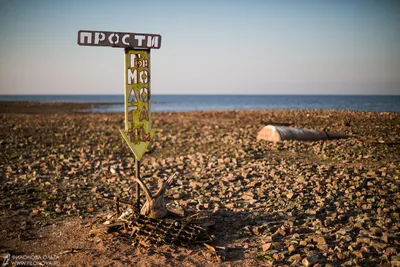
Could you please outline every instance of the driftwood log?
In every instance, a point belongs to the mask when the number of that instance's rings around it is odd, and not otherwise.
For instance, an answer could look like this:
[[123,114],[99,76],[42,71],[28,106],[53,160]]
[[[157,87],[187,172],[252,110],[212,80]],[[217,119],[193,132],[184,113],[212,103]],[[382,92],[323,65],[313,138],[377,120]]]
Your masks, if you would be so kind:
[[276,142],[286,140],[294,140],[309,141],[330,140],[344,138],[349,137],[343,133],[339,133],[323,131],[306,129],[298,128],[292,128],[283,126],[279,126],[267,125],[260,130],[257,136],[257,140],[264,140]]

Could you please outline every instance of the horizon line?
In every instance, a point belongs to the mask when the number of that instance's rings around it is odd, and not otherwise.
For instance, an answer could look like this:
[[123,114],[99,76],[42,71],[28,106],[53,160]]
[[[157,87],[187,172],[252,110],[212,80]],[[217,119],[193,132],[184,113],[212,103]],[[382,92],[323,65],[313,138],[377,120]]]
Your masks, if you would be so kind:
[[[309,93],[297,93],[289,94],[291,93],[273,94],[267,94],[269,93],[263,94],[224,94],[225,93],[220,94],[216,93],[204,94],[191,93],[185,94],[171,93],[173,94],[162,94],[156,93],[158,94],[150,94],[154,96],[156,95],[165,96],[178,96],[176,95],[183,96],[181,95],[190,96],[247,96],[303,96],[359,96],[400,96],[400,94],[384,94],[386,93],[378,94],[370,94],[366,93],[360,94],[348,94],[316,93],[317,94]],[[44,94],[40,93],[38,94],[0,94],[0,96],[97,96],[115,96],[119,95],[123,96],[125,93],[115,94],[107,94],[109,93],[101,94]]]

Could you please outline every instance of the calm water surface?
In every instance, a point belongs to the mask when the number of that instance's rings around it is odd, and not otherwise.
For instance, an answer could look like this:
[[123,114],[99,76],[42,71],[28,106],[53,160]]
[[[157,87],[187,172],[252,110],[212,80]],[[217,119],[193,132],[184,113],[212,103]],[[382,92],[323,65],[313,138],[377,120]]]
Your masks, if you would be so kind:
[[[153,112],[175,112],[209,110],[237,110],[260,109],[339,109],[365,111],[386,112],[400,112],[400,95],[393,96],[371,95],[152,95],[151,104],[151,108]],[[102,106],[89,111],[96,112],[122,112],[124,99],[123,95],[0,95],[0,101],[27,101],[50,102],[88,102],[101,103],[105,102],[116,104]]]

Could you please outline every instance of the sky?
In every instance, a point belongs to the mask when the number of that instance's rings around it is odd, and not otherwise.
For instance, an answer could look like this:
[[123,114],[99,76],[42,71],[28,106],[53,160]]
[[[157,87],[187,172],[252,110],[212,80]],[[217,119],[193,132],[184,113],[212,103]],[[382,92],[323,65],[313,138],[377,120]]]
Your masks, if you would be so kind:
[[122,48],[79,46],[77,42],[78,30],[84,30],[149,33],[162,35],[161,49],[151,50],[151,90],[153,94],[395,94],[400,95],[400,1],[315,1],[165,1],[145,1],[17,0],[0,0],[0,94],[124,94],[124,53]]

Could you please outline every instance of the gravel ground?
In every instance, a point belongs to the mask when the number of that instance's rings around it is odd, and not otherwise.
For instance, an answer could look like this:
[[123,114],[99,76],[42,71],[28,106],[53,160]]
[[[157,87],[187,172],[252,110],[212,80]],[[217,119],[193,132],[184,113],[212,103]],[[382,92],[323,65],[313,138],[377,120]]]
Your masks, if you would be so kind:
[[[215,223],[211,230],[215,238],[214,246],[224,262],[217,263],[212,251],[203,246],[188,248],[135,248],[117,238],[93,241],[88,237],[89,227],[83,227],[102,214],[111,213],[112,205],[106,200],[118,196],[127,202],[133,191],[134,158],[117,131],[123,127],[123,114],[83,114],[80,109],[94,106],[88,104],[2,103],[0,110],[0,197],[0,255],[21,253],[62,252],[62,244],[52,246],[50,232],[60,231],[69,249],[76,242],[91,251],[64,256],[62,264],[113,264],[208,266],[252,266],[267,265],[310,266],[371,265],[400,266],[399,172],[400,146],[400,115],[395,113],[372,113],[368,112],[307,110],[229,111],[175,113],[153,113],[153,119],[157,132],[149,150],[141,162],[141,175],[154,191],[160,179],[165,179],[175,172],[179,175],[166,193],[169,206],[192,212],[205,211]],[[311,142],[285,141],[277,144],[256,140],[257,132],[267,124],[342,132],[348,134],[351,138],[331,141]],[[79,238],[73,234],[75,228],[80,233]]]

